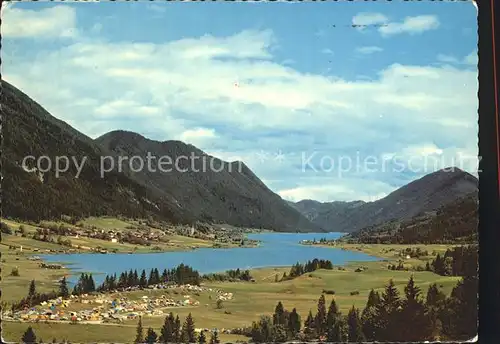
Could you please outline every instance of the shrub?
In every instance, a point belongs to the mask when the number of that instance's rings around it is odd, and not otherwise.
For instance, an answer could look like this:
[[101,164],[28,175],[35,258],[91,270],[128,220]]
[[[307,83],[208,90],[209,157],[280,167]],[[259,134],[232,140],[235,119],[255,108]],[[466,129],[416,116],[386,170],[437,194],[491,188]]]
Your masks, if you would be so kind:
[[216,308],[218,309],[222,309],[223,307],[223,301],[220,299],[218,299],[216,303]]
[[12,230],[6,223],[2,222],[0,223],[1,233],[6,234],[12,234]]
[[16,276],[16,277],[20,276],[19,271],[17,267],[13,267],[15,268],[12,268],[11,273],[10,275],[12,276]]
[[350,292],[350,294],[351,296],[355,295],[359,295],[359,291],[354,291]]
[[335,295],[335,291],[333,290],[323,290],[323,293],[329,295]]

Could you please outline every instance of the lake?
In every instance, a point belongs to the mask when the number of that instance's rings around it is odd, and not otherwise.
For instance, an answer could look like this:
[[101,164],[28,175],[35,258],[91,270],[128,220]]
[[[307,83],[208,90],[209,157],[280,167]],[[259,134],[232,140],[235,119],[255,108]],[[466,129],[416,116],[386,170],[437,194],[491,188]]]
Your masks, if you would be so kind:
[[[310,240],[323,238],[334,239],[341,237],[344,233],[260,233],[258,234],[249,234],[248,238],[262,241],[260,246],[253,248],[241,248],[219,249],[205,248],[189,251],[140,254],[73,254],[45,255],[41,256],[46,262],[63,262],[75,273],[84,271],[93,273],[96,283],[101,283],[106,274],[119,274],[124,271],[137,269],[139,273],[144,268],[149,275],[149,269],[156,268],[160,270],[173,268],[182,263],[190,266],[202,273],[220,272],[232,269],[246,269],[277,266],[290,266],[298,262],[303,263],[314,258],[331,260],[334,265],[342,265],[350,261],[375,261],[380,259],[360,252],[345,251],[337,248],[318,247],[298,244],[303,240]],[[70,277],[69,281],[74,282],[77,277]]]

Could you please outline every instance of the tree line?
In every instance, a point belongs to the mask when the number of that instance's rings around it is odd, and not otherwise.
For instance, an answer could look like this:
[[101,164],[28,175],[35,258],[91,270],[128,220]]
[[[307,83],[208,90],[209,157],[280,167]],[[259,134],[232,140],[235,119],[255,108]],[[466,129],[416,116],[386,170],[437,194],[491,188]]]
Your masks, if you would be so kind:
[[251,281],[252,277],[249,270],[240,270],[239,268],[235,270],[228,270],[224,272],[226,273],[216,273],[204,274],[202,277],[203,280],[214,281]]
[[179,316],[170,312],[165,318],[163,326],[160,329],[159,333],[156,333],[150,326],[144,335],[141,317],[139,319],[136,331],[136,336],[133,342],[136,344],[143,343],[153,344],[154,343],[180,343],[219,344],[220,342],[217,331],[212,331],[210,339],[208,340],[203,330],[198,335],[195,330],[195,323],[191,313],[189,313],[182,324]]
[[287,276],[285,272],[281,280],[287,280],[295,278],[307,273],[315,271],[319,269],[329,269],[329,270],[333,269],[333,265],[331,261],[327,260],[319,259],[315,258],[315,259],[307,261],[306,263],[302,264],[299,262],[292,266]]
[[161,275],[158,269],[156,268],[151,269],[148,276],[143,269],[139,277],[137,270],[131,270],[127,272],[122,272],[118,278],[117,278],[116,274],[106,276],[102,284],[97,289],[97,291],[102,292],[129,288],[133,287],[146,288],[146,287],[163,283],[169,283],[181,285],[187,284],[196,285],[200,285],[201,279],[199,272],[187,265],[181,264],[172,269],[164,269]]
[[432,262],[426,264],[426,270],[432,271],[443,276],[467,276],[477,274],[478,249],[477,245],[472,245],[468,246],[463,246],[455,247],[452,249],[447,249],[442,257],[439,253]]

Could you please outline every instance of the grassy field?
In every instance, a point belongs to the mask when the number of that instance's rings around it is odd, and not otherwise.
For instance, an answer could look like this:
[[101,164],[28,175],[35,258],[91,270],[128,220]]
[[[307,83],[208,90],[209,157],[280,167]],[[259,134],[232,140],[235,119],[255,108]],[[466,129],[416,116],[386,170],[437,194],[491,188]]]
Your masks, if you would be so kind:
[[[3,337],[6,341],[15,342],[20,342],[22,335],[28,326],[32,326],[38,340],[42,338],[45,343],[50,343],[55,338],[59,342],[66,340],[76,343],[132,343],[136,334],[136,324],[118,325],[101,325],[79,324],[74,325],[57,323],[31,323],[31,324],[11,322],[5,322],[2,327]],[[248,337],[220,333],[219,337],[222,343],[233,343],[239,341],[248,341]],[[155,326],[154,330],[159,334],[160,328]],[[148,326],[143,325],[145,334]]]
[[[70,274],[68,270],[64,269],[58,270],[42,269],[38,266],[40,262],[28,260],[29,254],[9,250],[7,246],[3,242],[0,244],[2,279],[2,302],[10,304],[21,299],[27,295],[29,286],[31,280],[36,280],[36,287],[39,292],[47,292],[58,289],[58,280],[64,275]],[[11,276],[11,272],[13,268],[17,268],[19,272],[19,276]],[[6,237],[3,234],[2,240]]]

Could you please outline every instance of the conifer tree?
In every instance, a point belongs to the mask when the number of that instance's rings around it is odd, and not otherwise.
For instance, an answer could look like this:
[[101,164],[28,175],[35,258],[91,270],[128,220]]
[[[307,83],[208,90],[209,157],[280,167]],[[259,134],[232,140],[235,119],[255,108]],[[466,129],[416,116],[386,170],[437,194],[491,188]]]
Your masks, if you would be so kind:
[[139,282],[139,286],[143,288],[145,288],[147,285],[147,279],[145,270],[143,268]]
[[94,282],[92,274],[89,274],[88,277],[88,286],[85,292],[94,292],[95,290],[95,282]]
[[376,330],[376,339],[380,341],[394,341],[401,340],[399,332],[400,328],[398,321],[399,310],[401,303],[398,290],[396,288],[392,279],[391,279],[385,289],[381,296],[380,304],[376,308],[378,320],[377,324],[378,328]]
[[176,343],[180,343],[181,337],[181,324],[179,316],[177,315],[175,319],[174,325],[173,328],[173,334],[174,340]]
[[329,307],[326,319],[326,328],[330,329],[333,328],[337,320],[341,315],[339,311],[335,301],[333,297]]
[[429,319],[426,314],[426,310],[424,304],[420,299],[421,289],[415,285],[413,276],[411,276],[404,290],[406,299],[402,301],[402,307],[399,322],[407,324],[413,324],[410,326],[400,326],[400,338],[406,341],[421,341],[429,338],[425,331],[429,329],[429,325],[427,322]]
[[139,277],[137,271],[138,270],[134,270],[133,277],[133,286],[135,286],[139,285]]
[[367,303],[366,307],[370,307],[378,305],[378,304],[380,301],[380,297],[379,293],[374,291],[372,288],[369,294]]
[[429,307],[436,307],[442,302],[446,299],[446,295],[439,290],[436,284],[436,283],[430,285],[427,292],[426,301],[426,305]]
[[326,323],[327,319],[326,303],[324,295],[322,294],[319,299],[318,302],[318,310],[315,317],[315,325],[317,332],[319,336],[326,334]]
[[426,340],[433,341],[437,341],[441,340],[442,328],[442,323],[440,319],[439,320],[438,311],[433,307],[431,307],[428,311],[427,316],[428,320],[427,323],[428,327],[425,331],[426,336],[427,336]]
[[155,284],[154,279],[154,269],[151,269],[150,272],[148,281],[148,285],[153,285]]
[[445,261],[443,257],[442,259],[440,255],[438,252],[436,259],[432,262],[432,266],[433,270],[436,274],[443,275],[445,274]]
[[156,267],[155,270],[155,284],[157,284],[161,283],[161,279],[159,271]]
[[273,325],[285,325],[285,311],[283,305],[281,301],[280,300],[276,306],[275,311],[273,317]]
[[210,340],[210,344],[219,344],[220,342],[220,340],[219,340],[217,331],[214,331],[211,336]]
[[127,287],[135,286],[134,285],[134,277],[132,269],[131,269],[126,276],[127,276],[127,281],[126,283]]
[[262,343],[262,336],[259,325],[256,321],[252,322],[251,332],[251,336],[252,342],[257,343]]
[[478,290],[478,280],[477,275],[473,276],[464,276],[457,284],[452,291],[449,304],[450,319],[454,325],[451,328],[451,333],[454,339],[465,340],[472,338],[477,334],[478,304],[477,296]]
[[267,343],[272,341],[273,339],[273,326],[271,318],[268,316],[261,316],[259,323],[259,327],[261,335],[261,338],[262,342]]
[[339,342],[343,342],[347,340],[348,333],[346,321],[344,317],[339,317],[335,324],[333,328],[329,328],[327,334],[327,342],[332,342],[336,343]]
[[160,342],[165,343],[172,343],[174,340],[173,330],[174,328],[174,320],[173,315],[171,312],[169,315],[165,317],[164,325],[161,329]]
[[201,344],[206,344],[206,337],[204,333],[204,331],[201,331],[198,339],[198,343]]
[[155,343],[157,339],[157,335],[155,331],[150,327],[151,328],[148,328],[146,337],[145,342],[149,344],[151,344]]
[[295,339],[295,338],[300,331],[301,327],[301,320],[299,315],[296,310],[296,308],[293,308],[292,312],[290,314],[288,321],[288,331],[293,339]]
[[60,282],[59,291],[59,295],[64,298],[66,298],[69,296],[69,292],[66,280],[66,279],[65,275],[61,280]]
[[[21,341],[23,343],[29,344],[36,343],[36,336],[31,326],[29,326],[22,336]],[[33,280],[32,282],[34,282]]]
[[134,342],[134,343],[138,344],[139,343],[144,343],[143,331],[142,324],[142,319],[143,318],[139,317],[139,320],[136,331],[136,336]]
[[304,333],[305,334],[307,339],[311,339],[315,337],[316,336],[315,321],[311,310],[310,310],[305,322],[305,326]]
[[381,328],[380,322],[378,316],[376,306],[367,306],[363,311],[361,317],[362,327],[363,333],[367,341],[375,341],[377,332],[379,328]]
[[347,317],[348,333],[348,341],[351,342],[362,342],[366,339],[365,338],[363,334],[361,322],[359,315],[359,310],[352,306],[351,310],[349,312]]
[[127,286],[127,278],[125,274],[125,273],[122,272],[120,275],[118,282],[118,287],[121,288],[126,288]]
[[194,321],[192,317],[191,313],[189,313],[185,320],[185,321],[182,328],[182,337],[184,342],[191,343],[195,343],[196,341],[196,337]]
[[[31,280],[28,293],[28,297],[31,298],[35,296],[36,292],[35,280]],[[29,328],[31,328],[30,326]]]

